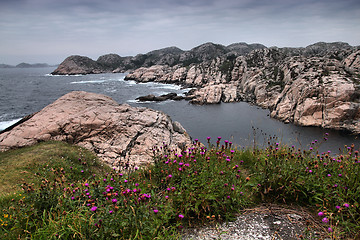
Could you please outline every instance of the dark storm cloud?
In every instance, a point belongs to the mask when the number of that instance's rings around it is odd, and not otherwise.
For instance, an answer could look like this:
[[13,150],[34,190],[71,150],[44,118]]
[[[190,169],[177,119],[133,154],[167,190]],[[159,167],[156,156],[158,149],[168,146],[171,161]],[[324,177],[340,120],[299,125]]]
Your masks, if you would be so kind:
[[13,0],[0,0],[0,62],[21,61],[20,58],[35,56],[42,59],[58,62],[68,55],[73,54],[81,54],[90,56],[94,58],[102,54],[113,52],[123,55],[132,55],[149,51],[155,49],[174,45],[184,49],[189,49],[205,42],[210,41],[227,45],[236,42],[258,42],[270,46],[304,46],[319,41],[344,41],[354,45],[360,45],[360,0],[322,0],[318,1],[302,0],[189,0],[131,0]]

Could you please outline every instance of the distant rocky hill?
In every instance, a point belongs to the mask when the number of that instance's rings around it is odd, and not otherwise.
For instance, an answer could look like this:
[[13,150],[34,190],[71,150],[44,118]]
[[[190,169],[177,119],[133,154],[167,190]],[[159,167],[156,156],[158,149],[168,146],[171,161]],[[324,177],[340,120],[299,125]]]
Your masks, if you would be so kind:
[[[95,61],[85,56],[74,55],[67,58],[63,61],[53,73],[55,75],[88,74],[111,72],[124,72],[142,67],[150,67],[154,65],[183,66],[189,66],[192,64],[198,64],[212,60],[218,57],[235,59],[236,57],[246,55],[255,50],[262,49],[270,49],[261,44],[236,43],[226,46],[209,42],[196,47],[188,51],[184,51],[176,47],[170,47],[152,51],[145,54],[139,54],[135,56],[130,56],[122,57],[116,54],[109,54],[101,56]],[[340,42],[330,43],[320,42],[308,46],[304,48],[279,48],[284,56],[325,57],[343,59],[350,52],[360,48],[351,46],[346,43]],[[22,63],[16,67],[29,67],[29,64]],[[41,64],[32,64],[33,67]]]
[[354,47],[342,42],[327,43],[319,42],[303,48],[280,48],[274,47],[268,48],[260,44],[253,44],[239,43],[226,46],[210,43],[205,43],[186,52],[174,47],[162,49],[131,57],[121,57],[114,54],[102,56],[96,62],[86,57],[72,56],[67,58],[53,74],[81,74],[107,72],[117,72],[130,71],[126,79],[141,82],[153,81],[167,83],[173,83],[195,88],[189,97],[192,103],[201,104],[211,104],[225,102],[247,101],[270,110],[271,116],[286,122],[290,122],[304,126],[317,126],[360,133],[360,47]]
[[14,66],[6,64],[0,64],[0,68],[13,68]]
[[0,68],[35,68],[50,67],[54,67],[45,63],[37,63],[33,64],[25,63],[21,63],[15,66],[6,64],[0,64]]
[[36,68],[45,67],[49,67],[51,66],[45,63],[39,63],[33,64],[25,63],[21,63],[17,65],[14,67],[19,68]]
[[116,54],[108,54],[99,57],[96,61],[84,56],[71,56],[65,59],[52,74],[57,75],[86,74],[110,72],[124,72],[130,70],[134,70],[141,67],[150,67],[154,65],[164,65],[173,66],[177,65],[184,66],[188,66],[192,64],[200,63],[204,61],[208,61],[217,57],[229,55],[239,56],[246,54],[255,49],[267,48],[263,45],[259,44],[254,44],[238,43],[227,46],[211,43],[205,43],[188,51],[184,51],[176,47],[170,47],[152,51],[145,54],[139,54],[135,56],[122,57]]

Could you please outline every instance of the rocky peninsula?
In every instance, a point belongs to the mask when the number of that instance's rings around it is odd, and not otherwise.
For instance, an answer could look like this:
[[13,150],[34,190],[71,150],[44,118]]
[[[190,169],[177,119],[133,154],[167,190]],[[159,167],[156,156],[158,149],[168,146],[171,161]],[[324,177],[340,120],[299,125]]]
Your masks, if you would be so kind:
[[118,168],[121,164],[128,163],[137,166],[151,162],[153,157],[153,150],[154,146],[163,146],[164,144],[175,151],[180,151],[187,145],[191,144],[191,140],[183,128],[178,122],[174,122],[165,114],[161,112],[146,108],[137,108],[124,104],[120,105],[109,97],[98,94],[79,91],[75,91],[65,95],[11,129],[0,132],[0,152],[13,148],[31,145],[42,141],[55,140],[64,141],[84,147],[96,153],[101,160],[113,167]]
[[158,50],[132,57],[121,57],[115,54],[103,55],[96,62],[86,57],[72,56],[66,59],[52,74],[82,74],[108,72],[129,72],[125,79],[140,82],[157,82],[177,84],[196,89],[186,98],[195,104],[214,104],[222,102],[231,102],[244,101],[253,103],[263,108],[269,109],[271,117],[276,118],[286,123],[292,123],[303,126],[314,126],[349,131],[356,134],[360,134],[360,94],[359,90],[360,76],[360,47],[354,47],[342,42],[328,43],[319,42],[303,48],[280,48],[274,47],[268,48],[260,44],[253,44],[239,43],[226,46],[211,43],[207,43],[186,51],[173,47]]

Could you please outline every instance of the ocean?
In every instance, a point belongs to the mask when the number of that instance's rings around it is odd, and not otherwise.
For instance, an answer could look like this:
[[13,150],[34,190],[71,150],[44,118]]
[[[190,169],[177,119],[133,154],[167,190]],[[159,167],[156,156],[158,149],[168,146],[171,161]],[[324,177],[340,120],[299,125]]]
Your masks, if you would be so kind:
[[[302,127],[291,124],[285,124],[269,117],[269,111],[244,102],[234,103],[224,103],[213,105],[193,105],[186,101],[147,102],[143,103],[135,100],[137,97],[150,94],[159,95],[174,92],[178,94],[183,94],[190,89],[183,89],[179,86],[175,85],[155,83],[139,83],[124,80],[126,74],[116,73],[86,75],[58,76],[49,75],[55,68],[0,68],[0,130],[4,129],[25,116],[38,111],[70,91],[85,91],[103,94],[111,97],[120,104],[125,103],[137,107],[147,107],[161,111],[167,114],[174,120],[180,122],[194,140],[196,138],[205,143],[207,137],[227,139],[232,142],[240,148],[254,146],[265,147],[269,139],[273,142],[278,142],[306,150],[310,148],[315,140],[319,146],[319,151],[326,151],[339,152],[339,148],[353,143],[359,148],[358,136],[343,132],[312,127]],[[325,133],[329,134],[327,141],[322,141]]]

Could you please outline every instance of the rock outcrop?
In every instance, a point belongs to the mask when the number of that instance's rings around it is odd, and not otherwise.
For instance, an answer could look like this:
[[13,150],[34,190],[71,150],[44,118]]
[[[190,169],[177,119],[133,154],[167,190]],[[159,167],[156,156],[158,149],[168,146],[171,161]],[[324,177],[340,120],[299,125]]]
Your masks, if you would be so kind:
[[[320,42],[301,48],[267,48],[260,44],[253,44],[239,43],[226,46],[210,43],[206,43],[187,51],[172,47],[153,51],[147,54],[140,54],[134,57],[116,58],[117,62],[105,71],[109,71],[119,64],[118,68],[112,72],[120,72],[133,69],[124,79],[142,82],[158,82],[178,84],[195,89],[186,97],[194,104],[213,104],[223,102],[247,101],[270,110],[271,116],[286,122],[290,122],[304,126],[317,126],[360,133],[360,126],[359,122],[360,110],[359,86],[360,82],[360,48],[341,42],[328,43]],[[106,65],[103,60],[94,62],[102,66]],[[100,71],[94,65],[93,72]],[[71,72],[67,70],[62,73]]]
[[140,165],[148,163],[152,161],[153,153],[153,147],[166,145],[175,150],[179,150],[187,145],[191,144],[190,138],[180,124],[171,120],[169,116],[161,112],[146,108],[137,108],[124,104],[120,105],[109,97],[98,94],[77,91],[69,93],[60,98],[37,113],[27,120],[10,130],[0,134],[0,150],[3,151],[12,148],[20,147],[34,144],[40,141],[55,140],[64,141],[82,146],[95,152],[99,157],[112,167],[117,167],[127,161],[131,164]]
[[239,43],[230,45],[227,47],[219,44],[209,43],[205,43],[188,51],[184,51],[176,47],[170,47],[152,51],[145,54],[140,54],[133,56],[122,57],[116,54],[109,54],[101,56],[95,61],[87,57],[79,56],[71,56],[64,60],[52,74],[57,75],[63,75],[86,74],[112,72],[124,72],[142,67],[150,67],[156,65],[161,65],[176,66],[174,65],[188,66],[193,63],[198,63],[228,54],[238,56],[249,52],[254,49],[258,49],[265,48],[265,46],[258,44],[253,44]]
[[57,69],[52,72],[51,74],[56,75],[78,75],[93,74],[91,73],[96,74],[101,73],[107,71],[102,68],[102,67],[99,63],[85,56],[83,56],[74,55],[68,57],[59,65]]
[[141,96],[135,99],[142,102],[149,101],[161,102],[162,101],[172,100],[179,101],[177,100],[189,99],[186,97],[177,95],[176,93],[167,93],[169,94],[165,94],[158,96],[156,96],[152,94],[144,96]]
[[303,49],[283,49],[275,48],[257,49],[244,56],[231,56],[219,57],[197,64],[191,64],[188,68],[180,65],[173,66],[157,65],[146,68],[139,68],[127,75],[126,79],[142,82],[153,81],[167,83],[174,83],[195,88],[191,102],[198,104],[211,104],[225,102],[247,101],[270,110],[271,116],[286,122],[291,122],[303,126],[317,126],[360,133],[360,93],[359,89],[360,77],[359,73],[360,51],[345,44],[339,43],[329,44],[319,43]]

